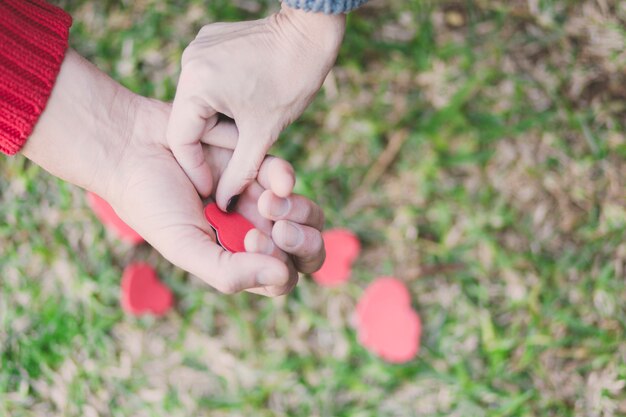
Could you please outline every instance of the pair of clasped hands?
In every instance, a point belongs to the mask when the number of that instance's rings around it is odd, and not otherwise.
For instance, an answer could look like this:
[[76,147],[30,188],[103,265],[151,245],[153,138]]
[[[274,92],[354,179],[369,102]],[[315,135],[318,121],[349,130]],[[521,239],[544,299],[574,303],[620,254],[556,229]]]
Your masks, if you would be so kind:
[[[304,12],[283,5],[280,12],[264,19],[246,22],[212,24],[204,27],[183,54],[181,75],[173,105],[136,95],[115,82],[72,50],[68,50],[49,101],[23,151],[27,157],[54,175],[96,193],[108,201],[122,218],[173,264],[197,276],[219,291],[231,294],[244,290],[270,296],[285,294],[297,284],[298,272],[312,272],[320,267],[325,257],[321,234],[324,218],[320,207],[305,197],[292,193],[295,182],[294,170],[288,162],[266,154],[282,130],[302,113],[320,87],[336,58],[345,27],[345,17]],[[245,238],[246,253],[231,254],[217,245],[215,234],[202,213],[205,198],[214,198],[221,209],[238,211],[256,225]]]

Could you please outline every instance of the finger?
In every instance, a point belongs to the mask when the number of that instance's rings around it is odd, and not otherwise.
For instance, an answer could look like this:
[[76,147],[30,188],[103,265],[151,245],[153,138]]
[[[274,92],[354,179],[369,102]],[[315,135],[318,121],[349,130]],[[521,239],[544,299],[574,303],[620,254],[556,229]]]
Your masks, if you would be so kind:
[[321,267],[325,259],[325,250],[322,237],[320,231],[314,228],[284,220],[281,220],[276,222],[272,230],[272,239],[279,248],[295,257],[294,262],[297,269],[302,272],[309,273],[316,271]]
[[264,254],[272,256],[286,263],[290,272],[289,280],[285,285],[275,286],[266,286],[259,289],[263,295],[274,296],[286,294],[292,290],[297,283],[298,275],[295,267],[285,252],[275,245],[271,238],[257,229],[252,229],[247,234],[244,241],[247,252]]
[[299,275],[298,277],[297,271],[293,279],[288,286],[280,287],[271,286],[265,287],[254,288],[246,290],[248,292],[269,297],[275,297],[288,294],[295,288],[299,280]]
[[204,157],[200,140],[206,130],[211,129],[217,122],[217,112],[204,101],[193,95],[191,88],[189,82],[190,78],[183,72],[180,80],[170,116],[166,134],[168,143],[177,161],[191,181],[196,189],[205,198],[211,193],[213,184],[210,168]]
[[[271,229],[273,222],[260,214],[257,205],[258,199],[265,190],[258,182],[254,181],[248,186],[242,194],[237,205],[236,212],[241,214],[254,224],[255,227],[268,235],[271,233]],[[212,169],[213,177],[219,179],[229,160],[232,155],[232,151],[226,149],[206,146],[204,150],[207,159]]]
[[[289,196],[292,192],[295,185],[295,173],[291,164],[283,159],[268,155],[264,157],[259,169],[256,180],[265,189],[271,189],[277,195],[285,197]],[[221,148],[234,148],[238,142],[237,137],[237,129],[234,123],[226,121],[221,121],[209,132],[207,132],[205,143],[217,146]],[[220,149],[213,147],[204,147],[205,157],[212,168],[214,178],[218,178],[222,177],[234,153],[227,149]]]
[[181,226],[174,229],[167,229],[167,236],[159,240],[166,243],[162,245],[155,245],[167,259],[176,265],[199,277],[217,290],[226,294],[233,294],[247,289],[265,286],[284,286],[290,283],[290,274],[285,263],[273,257],[261,254],[247,253],[231,253],[224,250],[220,247],[202,230],[194,226]]
[[275,245],[271,238],[256,228],[251,230],[247,233],[244,241],[246,252],[263,254],[275,257],[284,262],[288,259],[287,255]]
[[258,181],[264,188],[272,190],[278,197],[288,197],[293,191],[295,184],[295,173],[291,164],[285,160],[272,156],[267,156],[264,160],[260,168],[257,179]]
[[257,204],[259,198],[264,191],[264,188],[256,182],[251,183],[242,194],[235,211],[241,214],[247,219],[254,224],[255,228],[259,230],[268,237],[271,233],[271,229],[274,222],[259,214]]
[[277,197],[271,190],[266,190],[259,198],[257,205],[259,213],[263,216],[274,221],[285,220],[309,226],[321,231],[324,224],[324,217],[322,209],[316,204],[304,196],[294,194],[286,198]]
[[199,194],[205,198],[211,193],[213,186],[213,182],[210,167],[203,158],[202,147],[201,142],[196,143],[178,144],[171,144],[171,149],[177,161]]
[[239,138],[231,159],[223,173],[217,187],[216,198],[216,202],[221,209],[227,211],[232,211],[236,205],[239,196],[242,192],[252,181],[256,179],[258,172],[267,152],[273,141],[268,139],[271,135],[263,135],[253,130],[253,128],[244,125],[239,128]]
[[[205,129],[200,139],[201,142],[207,145],[211,145],[232,150],[235,149],[238,139],[238,131],[235,124],[231,121],[219,120],[216,125],[211,128],[205,128]],[[230,151],[229,155],[233,153]]]

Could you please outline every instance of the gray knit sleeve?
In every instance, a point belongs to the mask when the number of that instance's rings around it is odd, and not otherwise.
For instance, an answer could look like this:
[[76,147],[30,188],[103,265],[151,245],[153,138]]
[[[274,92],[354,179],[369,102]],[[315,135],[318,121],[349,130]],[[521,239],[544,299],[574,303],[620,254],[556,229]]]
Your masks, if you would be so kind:
[[296,9],[300,9],[305,11],[320,12],[327,14],[333,14],[346,13],[357,8],[369,0],[282,0],[288,6]]

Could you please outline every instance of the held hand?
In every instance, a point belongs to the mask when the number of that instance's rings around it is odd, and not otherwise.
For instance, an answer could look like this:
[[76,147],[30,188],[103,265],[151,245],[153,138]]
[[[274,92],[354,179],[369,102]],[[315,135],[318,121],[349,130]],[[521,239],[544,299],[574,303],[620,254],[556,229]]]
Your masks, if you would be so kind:
[[231,23],[218,23],[205,26],[183,54],[181,73],[167,131],[167,139],[176,159],[201,195],[206,197],[216,185],[209,166],[202,157],[201,144],[204,133],[217,123],[219,112],[235,120],[239,135],[234,153],[217,187],[217,204],[225,211],[232,197],[239,195],[256,177],[264,157],[283,129],[301,115],[313,98],[335,61],[345,28],[345,16],[305,12],[284,6],[280,12],[268,18],[255,21]]
[[[234,293],[245,290],[271,296],[286,294],[296,285],[299,271],[308,271],[319,268],[324,258],[323,244],[320,231],[323,223],[321,208],[302,196],[292,195],[286,199],[277,198],[276,193],[291,194],[295,181],[293,168],[280,158],[266,157],[261,163],[257,177],[242,194],[237,209],[255,225],[256,229],[248,233],[245,243],[248,253],[229,254],[215,243],[215,236],[203,213],[203,205],[192,185],[169,152],[165,149],[166,143],[160,128],[168,116],[169,106],[153,102],[139,110],[136,124],[137,138],[120,162],[115,186],[111,187],[110,201],[120,216],[174,264],[193,273],[221,292]],[[203,156],[211,170],[212,176],[218,183],[232,155],[232,150],[211,146],[204,146]],[[229,143],[237,138],[237,130],[232,122],[221,122],[204,136],[211,143]],[[283,207],[287,209],[282,213],[277,210]],[[147,136],[138,132],[151,132]]]

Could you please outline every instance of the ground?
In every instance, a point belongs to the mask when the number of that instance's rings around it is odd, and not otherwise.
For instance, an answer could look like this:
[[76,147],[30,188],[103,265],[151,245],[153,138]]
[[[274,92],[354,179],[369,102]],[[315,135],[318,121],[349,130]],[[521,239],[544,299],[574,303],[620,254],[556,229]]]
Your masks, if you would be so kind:
[[[338,62],[312,106],[281,138],[274,152],[294,162],[298,175],[297,190],[319,202],[325,209],[328,227],[348,227],[358,234],[365,247],[349,284],[335,289],[320,288],[306,275],[289,298],[263,299],[252,295],[222,296],[168,263],[149,247],[128,247],[106,232],[86,206],[83,191],[54,179],[23,158],[2,158],[0,165],[0,415],[15,416],[500,416],[614,416],[626,414],[626,129],[626,3],[617,0],[437,1],[375,1],[350,16],[346,37]],[[67,1],[59,2],[74,15],[71,45],[129,88],[146,95],[168,100],[173,98],[182,50],[202,25],[214,21],[258,18],[279,7],[277,1],[229,0],[201,1]],[[352,317],[358,297],[374,277],[391,274],[406,282],[424,325],[420,356],[406,365],[388,365],[358,345]],[[122,268],[132,260],[149,260],[177,294],[176,310],[162,319],[124,316],[118,301]]]

